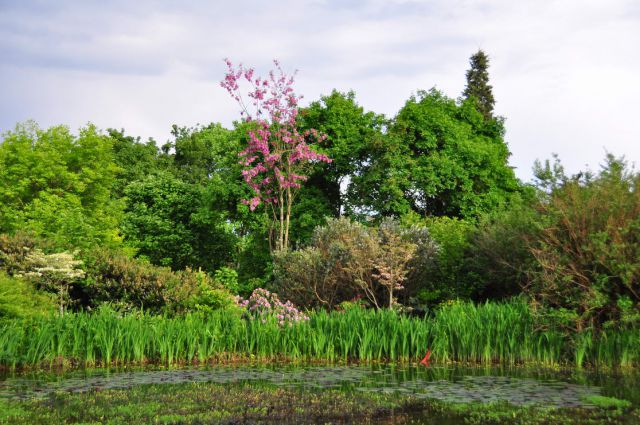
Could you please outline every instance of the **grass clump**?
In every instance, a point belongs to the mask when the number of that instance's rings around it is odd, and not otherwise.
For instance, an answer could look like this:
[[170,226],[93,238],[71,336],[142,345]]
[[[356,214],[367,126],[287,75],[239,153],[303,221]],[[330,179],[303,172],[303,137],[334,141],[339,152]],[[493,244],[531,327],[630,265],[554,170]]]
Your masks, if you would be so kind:
[[623,410],[631,407],[631,402],[627,400],[619,399],[614,397],[610,397],[599,395],[592,395],[585,398],[585,402],[586,401],[600,408],[607,409]]

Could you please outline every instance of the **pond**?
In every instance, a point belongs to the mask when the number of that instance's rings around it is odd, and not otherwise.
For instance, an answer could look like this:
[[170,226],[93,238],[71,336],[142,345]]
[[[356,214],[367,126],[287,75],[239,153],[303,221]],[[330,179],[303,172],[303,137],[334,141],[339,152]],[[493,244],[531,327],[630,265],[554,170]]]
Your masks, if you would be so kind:
[[9,373],[0,376],[0,398],[15,400],[42,398],[57,392],[86,392],[91,390],[124,389],[147,384],[182,384],[204,382],[227,385],[253,383],[280,387],[317,390],[338,389],[349,392],[396,393],[418,398],[429,398],[452,402],[486,402],[503,401],[516,405],[542,405],[550,407],[593,407],[587,399],[594,394],[629,400],[637,407],[640,403],[640,380],[637,375],[578,371],[561,371],[519,367],[511,368],[479,368],[456,366],[425,366],[397,365],[346,366],[244,365],[240,366],[220,366],[174,369],[103,369],[78,370],[56,373],[45,372]]

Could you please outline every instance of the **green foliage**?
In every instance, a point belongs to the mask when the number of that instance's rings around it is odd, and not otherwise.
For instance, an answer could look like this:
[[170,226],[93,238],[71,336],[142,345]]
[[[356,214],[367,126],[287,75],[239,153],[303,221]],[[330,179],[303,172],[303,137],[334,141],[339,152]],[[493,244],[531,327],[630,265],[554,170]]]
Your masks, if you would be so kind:
[[474,224],[468,221],[449,217],[434,217],[425,220],[427,228],[439,247],[438,257],[432,280],[435,284],[434,290],[439,291],[441,299],[467,298],[471,296],[472,290],[462,278],[461,270],[466,260],[465,253],[469,246],[469,236],[475,228]]
[[32,283],[26,280],[7,276],[4,272],[0,272],[0,319],[16,319],[52,315],[55,311],[55,301],[51,295],[36,290]]
[[536,268],[535,260],[530,250],[530,244],[538,239],[543,218],[537,213],[532,202],[513,198],[506,208],[495,211],[482,217],[476,228],[470,233],[463,266],[460,275],[469,289],[471,297],[478,300],[506,298],[521,293],[529,281],[528,274]]
[[527,289],[528,293],[547,307],[567,309],[576,313],[576,319],[571,327],[579,331],[583,329],[625,325],[637,326],[640,307],[640,174],[629,171],[624,161],[609,155],[599,174],[588,173],[564,179],[562,184],[556,185],[539,205],[539,209],[545,220],[539,239],[532,244],[531,250],[540,268],[531,272],[531,284]]
[[[166,267],[155,266],[144,260],[133,258],[124,250],[96,247],[82,253],[82,261],[76,260],[68,253],[45,254],[42,249],[51,251],[51,247],[39,240],[23,234],[10,235],[0,235],[0,270],[4,270],[10,275],[28,277],[38,287],[55,292],[62,297],[62,303],[80,308],[95,309],[106,303],[125,311],[139,308],[156,312],[181,313],[190,309],[211,310],[228,306],[233,303],[231,292],[222,283],[228,284],[233,280],[235,271],[228,269],[217,275],[217,279],[212,279],[203,271],[186,270],[175,272]],[[254,283],[250,282],[240,288],[251,291]],[[76,269],[81,262],[84,270]]]
[[470,100],[458,104],[433,88],[430,92],[420,91],[417,97],[410,98],[395,118],[383,143],[371,147],[370,159],[363,167],[362,172],[353,179],[353,195],[362,199],[361,208],[373,215],[402,215],[412,211],[424,216],[446,216],[473,219],[504,204],[512,194],[519,191],[519,183],[507,162],[509,151],[502,137],[504,129],[497,119],[486,122]]
[[248,298],[253,293],[255,289],[262,287],[267,283],[266,279],[252,278],[244,280],[239,280],[239,275],[237,271],[228,267],[222,267],[214,272],[213,277],[213,282],[220,287],[233,294],[244,298]]
[[[321,209],[328,211],[327,216],[339,216],[342,210],[350,211],[361,203],[356,199],[350,199],[345,196],[351,183],[350,178],[358,173],[369,158],[369,148],[383,139],[383,129],[386,124],[384,116],[365,111],[356,101],[354,92],[342,93],[335,90],[330,95],[321,97],[319,101],[312,102],[308,107],[301,111],[301,123],[304,129],[314,128],[327,135],[327,139],[320,146],[322,152],[331,158],[333,162],[318,164],[316,172],[312,174],[306,185],[317,203],[323,203],[327,206]],[[311,228],[321,224],[323,220],[317,220]],[[316,188],[320,193],[314,192]]]
[[465,255],[469,245],[469,237],[475,228],[474,224],[468,221],[449,217],[431,217],[423,218],[412,212],[402,217],[403,226],[412,226],[416,228],[425,228],[437,248],[431,255],[421,255],[422,258],[431,258],[430,262],[412,271],[410,275],[410,281],[407,285],[407,296],[414,298],[407,301],[411,304],[421,306],[427,305],[432,306],[447,300],[461,298],[468,299],[471,295],[473,288],[469,286],[463,276],[463,269],[466,259]]
[[145,256],[154,264],[172,267],[176,269],[183,268],[193,260],[193,246],[195,237],[190,231],[191,215],[197,208],[198,198],[197,189],[191,185],[185,183],[169,174],[149,176],[144,180],[133,182],[126,187],[125,192],[127,199],[127,208],[122,224],[123,232],[126,236],[125,241],[136,248],[139,254]]
[[204,206],[202,189],[196,185],[185,182],[167,173],[163,173],[150,176],[143,180],[131,183],[126,187],[127,207],[122,224],[123,232],[126,236],[126,241],[137,249],[139,254],[148,258],[154,264],[172,267],[175,270],[202,265],[208,270],[212,271],[232,260],[233,256],[235,237],[221,214],[215,214]]
[[[173,161],[174,168],[177,174],[182,180],[194,183],[207,181],[213,178],[218,174],[226,175],[240,169],[238,165],[237,154],[240,151],[238,141],[233,132],[224,128],[219,124],[213,123],[207,126],[199,126],[192,128],[173,126],[172,131],[175,140],[172,144],[175,150]],[[227,182],[228,185],[235,182]]]
[[216,270],[213,277],[214,281],[230,291],[236,295],[240,289],[238,281],[238,273],[234,270],[227,267],[223,267],[220,269]]
[[308,182],[301,189],[296,203],[292,206],[291,231],[290,237],[293,246],[301,246],[308,242],[311,238],[315,228],[325,222],[327,217],[331,217],[335,215],[331,205],[328,202],[324,190],[313,183],[314,182]]
[[48,238],[62,248],[92,245],[96,243],[117,243],[119,239],[117,227],[122,206],[110,196],[118,168],[114,162],[111,138],[102,134],[92,125],[82,128],[77,136],[71,134],[67,127],[61,126],[40,130],[34,122],[17,125],[15,130],[5,133],[0,144],[0,232],[13,232],[19,229],[31,231],[40,236]]
[[233,270],[225,268],[216,272],[215,278],[212,280],[206,273],[199,271],[195,274],[198,284],[198,291],[186,300],[185,305],[192,311],[200,311],[208,313],[221,309],[224,309],[229,312],[235,311],[239,316],[241,310],[236,304],[231,294],[238,292],[233,290],[234,282],[237,289],[237,273]]
[[169,163],[167,156],[160,153],[158,148],[152,138],[145,143],[140,142],[140,137],[126,136],[124,130],[107,129],[113,144],[114,161],[120,170],[114,183],[113,192],[115,197],[119,198],[124,196],[124,189],[129,183],[144,179],[146,177],[168,167]]
[[[236,123],[234,130],[227,130],[216,124],[191,128],[174,126],[172,133],[176,140],[163,148],[168,152],[171,147],[175,149],[170,170],[182,184],[190,187],[189,192],[197,193],[197,202],[191,203],[193,208],[189,217],[190,224],[186,226],[193,237],[183,242],[192,247],[194,260],[186,264],[194,268],[200,267],[212,273],[219,268],[233,263],[238,272],[241,281],[266,277],[270,266],[269,231],[269,221],[267,216],[250,212],[248,206],[243,204],[241,200],[251,198],[250,192],[241,175],[242,166],[238,163],[238,154],[246,141],[247,131],[245,123]],[[171,214],[170,210],[164,214]]]

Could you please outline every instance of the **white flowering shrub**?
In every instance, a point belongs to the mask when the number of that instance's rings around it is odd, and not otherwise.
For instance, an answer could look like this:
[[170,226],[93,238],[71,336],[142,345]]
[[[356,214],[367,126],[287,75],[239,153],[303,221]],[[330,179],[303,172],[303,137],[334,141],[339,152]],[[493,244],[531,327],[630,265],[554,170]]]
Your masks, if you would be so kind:
[[74,259],[74,255],[70,253],[65,252],[50,254],[44,254],[41,250],[36,248],[30,251],[26,256],[26,261],[28,269],[24,274],[24,277],[30,278],[39,282],[44,288],[57,293],[60,314],[63,315],[67,304],[69,300],[69,288],[72,283],[84,277],[86,272],[78,268],[82,265],[82,261]]

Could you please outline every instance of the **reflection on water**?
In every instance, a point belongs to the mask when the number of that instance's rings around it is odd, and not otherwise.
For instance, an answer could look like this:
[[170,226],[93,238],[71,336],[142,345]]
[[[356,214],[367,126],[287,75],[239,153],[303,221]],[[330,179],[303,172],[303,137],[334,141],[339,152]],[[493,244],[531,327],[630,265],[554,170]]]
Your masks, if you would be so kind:
[[627,399],[638,405],[640,390],[637,375],[611,375],[581,372],[563,372],[523,368],[422,367],[393,365],[377,366],[257,366],[221,366],[202,368],[156,370],[146,369],[112,370],[98,369],[75,371],[58,374],[42,372],[35,372],[0,376],[0,397],[18,399],[44,397],[56,391],[79,392],[83,391],[128,388],[136,385],[172,383],[209,382],[222,384],[261,383],[268,385],[315,389],[337,388],[350,391],[402,393],[420,398],[433,398],[455,402],[487,402],[504,400],[517,405],[538,404],[549,406],[590,406],[584,399],[588,395],[600,394]]

